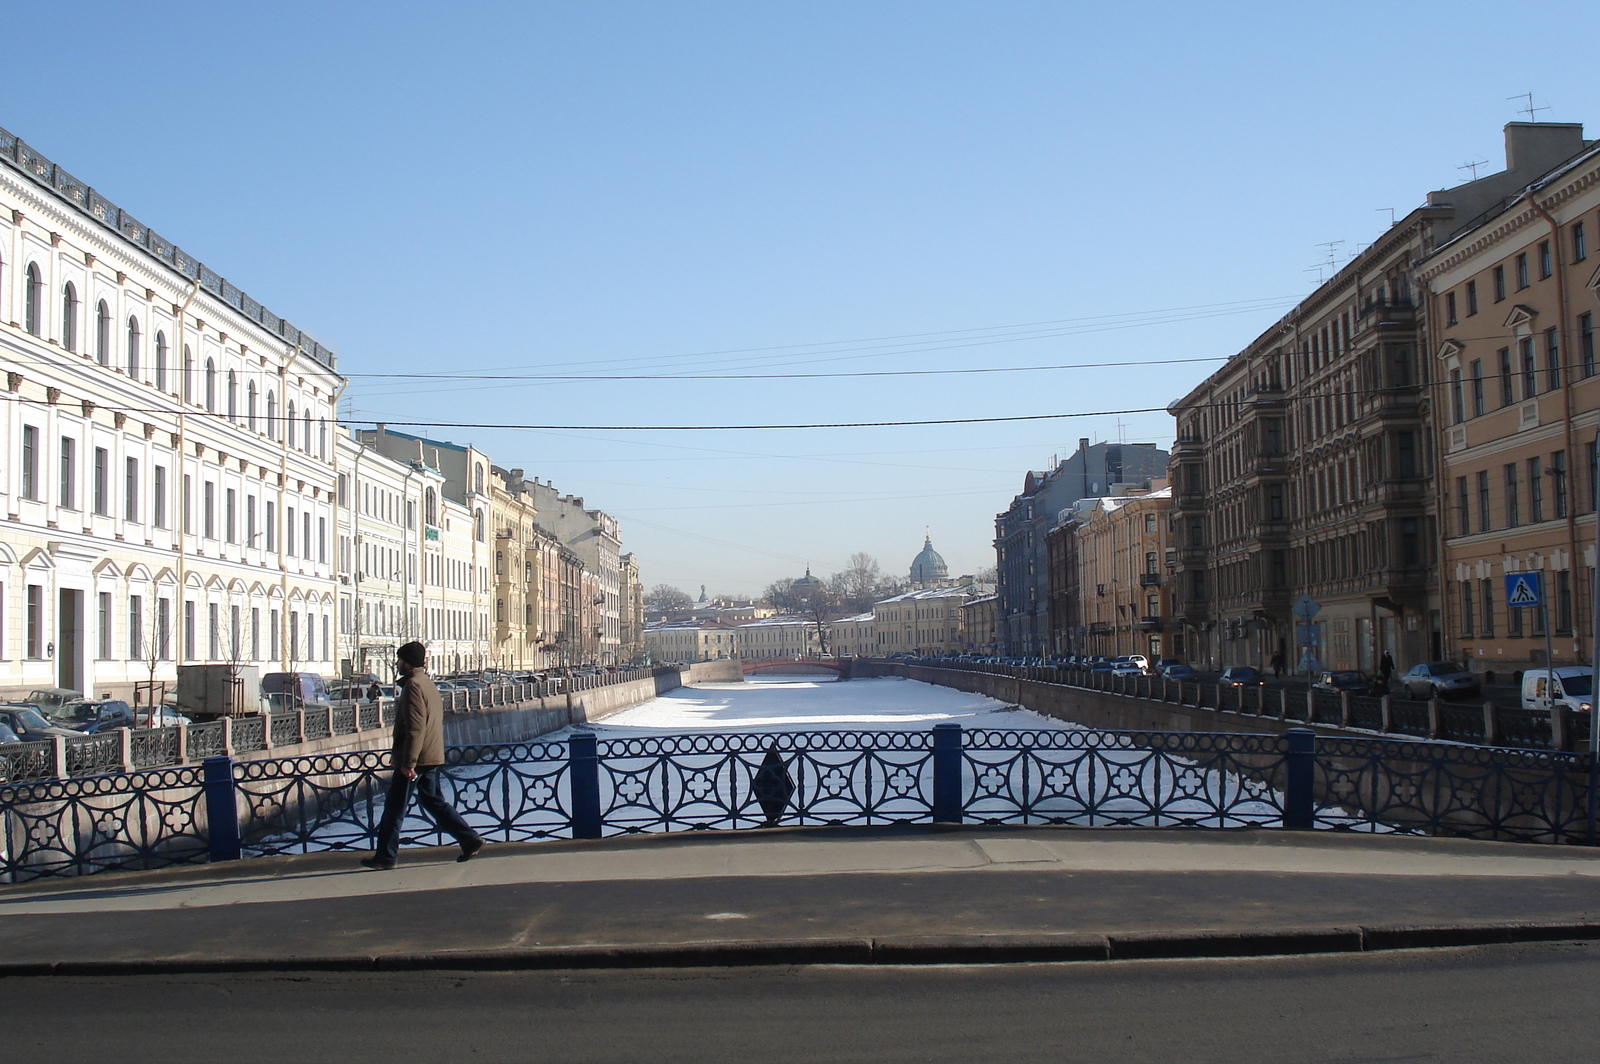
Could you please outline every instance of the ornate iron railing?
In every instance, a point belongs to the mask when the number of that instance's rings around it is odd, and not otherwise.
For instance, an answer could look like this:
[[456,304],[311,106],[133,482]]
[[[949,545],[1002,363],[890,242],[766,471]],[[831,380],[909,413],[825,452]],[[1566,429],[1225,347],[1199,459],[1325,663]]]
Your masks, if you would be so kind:
[[[469,822],[492,842],[783,825],[863,825],[941,823],[1313,828],[1555,842],[1595,842],[1589,805],[1595,778],[1587,755],[1327,736],[1298,727],[1283,735],[1101,731],[1089,729],[970,730],[944,723],[928,731],[733,732],[611,739],[580,730],[565,741],[449,748],[444,790]],[[213,756],[204,766],[0,787],[0,878],[11,879],[254,855],[371,848],[391,777],[381,751],[243,761]],[[429,821],[411,815],[402,828],[408,841],[430,846],[449,842]]]

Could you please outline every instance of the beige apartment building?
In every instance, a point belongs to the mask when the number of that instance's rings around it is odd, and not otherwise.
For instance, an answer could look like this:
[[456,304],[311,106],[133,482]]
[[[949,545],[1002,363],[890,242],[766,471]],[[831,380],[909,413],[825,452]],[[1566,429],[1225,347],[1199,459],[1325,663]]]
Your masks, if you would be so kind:
[[[1600,145],[1583,141],[1581,125],[1541,124],[1562,160],[1426,259],[1417,274],[1427,288],[1438,407],[1446,648],[1504,683],[1517,671],[1544,662],[1547,633],[1556,664],[1592,661],[1597,482],[1596,433],[1600,426],[1600,376],[1596,360],[1595,323],[1600,314],[1600,257],[1593,248],[1600,231]],[[1543,608],[1507,606],[1505,576],[1525,572],[1541,572],[1548,606],[1548,632]]]
[[[1172,462],[1175,600],[1188,659],[1211,668],[1242,664],[1267,667],[1280,652],[1288,663],[1372,670],[1387,651],[1401,668],[1444,655],[1446,640],[1440,579],[1438,465],[1432,443],[1440,408],[1430,319],[1415,266],[1582,146],[1574,126],[1514,122],[1506,127],[1507,167],[1500,172],[1431,194],[1211,377],[1169,407],[1178,423]],[[1290,607],[1304,595],[1321,606],[1311,625],[1299,627]]]
[[662,622],[646,626],[644,633],[645,647],[653,662],[694,662],[737,657],[738,636],[736,626],[724,622],[712,620],[702,621],[689,620],[685,621]]
[[947,653],[963,653],[971,649],[963,625],[963,606],[972,599],[993,595],[996,588],[991,584],[969,583],[960,585],[915,590],[874,603],[872,610],[878,654],[910,653],[929,656]]
[[1159,479],[1152,489],[1126,488],[1122,494],[1097,499],[1077,510],[1070,530],[1075,540],[1081,620],[1085,652],[1108,657],[1139,653],[1153,661],[1177,655],[1164,574],[1172,493]]

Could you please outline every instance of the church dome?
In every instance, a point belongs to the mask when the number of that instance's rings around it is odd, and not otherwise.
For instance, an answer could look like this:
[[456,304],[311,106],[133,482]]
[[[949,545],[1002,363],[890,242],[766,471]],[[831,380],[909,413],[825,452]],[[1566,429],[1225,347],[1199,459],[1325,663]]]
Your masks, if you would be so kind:
[[926,537],[924,547],[913,561],[910,570],[910,579],[913,585],[926,586],[942,583],[948,579],[948,568],[943,558],[932,548],[931,537]]
[[812,575],[808,566],[804,577],[794,580],[793,589],[797,592],[805,592],[821,590],[825,585],[822,580]]

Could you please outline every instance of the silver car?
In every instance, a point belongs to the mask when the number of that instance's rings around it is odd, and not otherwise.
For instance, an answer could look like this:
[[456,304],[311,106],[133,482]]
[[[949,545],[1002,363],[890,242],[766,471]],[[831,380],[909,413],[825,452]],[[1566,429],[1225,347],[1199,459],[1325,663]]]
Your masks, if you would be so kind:
[[1442,699],[1465,698],[1477,695],[1481,689],[1479,678],[1462,664],[1449,661],[1439,661],[1416,665],[1402,677],[1401,682],[1407,694],[1414,699],[1428,699],[1436,697]]

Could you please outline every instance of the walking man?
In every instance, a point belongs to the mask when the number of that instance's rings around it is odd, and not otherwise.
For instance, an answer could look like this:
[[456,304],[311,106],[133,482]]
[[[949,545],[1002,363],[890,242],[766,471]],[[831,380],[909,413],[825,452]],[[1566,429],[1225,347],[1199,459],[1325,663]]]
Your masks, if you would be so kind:
[[426,670],[426,651],[422,643],[413,641],[398,648],[396,667],[401,677],[395,704],[395,717],[391,764],[394,771],[379,827],[375,853],[359,863],[373,870],[389,870],[396,867],[401,828],[414,784],[418,802],[439,828],[454,837],[462,849],[458,861],[467,861],[482,849],[484,841],[439,792],[438,770],[444,761],[443,714],[441,699],[436,685]]

